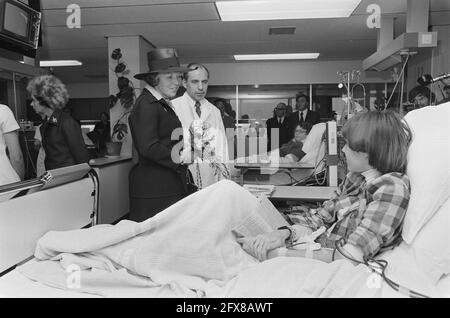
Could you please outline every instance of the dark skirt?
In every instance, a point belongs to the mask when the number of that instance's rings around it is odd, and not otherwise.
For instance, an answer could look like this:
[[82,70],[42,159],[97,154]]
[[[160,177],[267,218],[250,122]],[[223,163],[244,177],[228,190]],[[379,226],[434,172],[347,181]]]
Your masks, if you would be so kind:
[[187,196],[187,194],[181,194],[183,195],[178,195],[156,198],[142,198],[130,197],[130,220],[138,222],[141,222],[155,215],[175,203]]

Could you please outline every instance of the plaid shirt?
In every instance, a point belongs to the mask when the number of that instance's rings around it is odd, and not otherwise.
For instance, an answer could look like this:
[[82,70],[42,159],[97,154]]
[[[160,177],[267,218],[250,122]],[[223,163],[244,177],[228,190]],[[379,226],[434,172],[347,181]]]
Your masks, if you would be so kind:
[[380,176],[378,172],[374,175],[372,170],[372,176],[365,177],[361,174],[349,173],[344,180],[333,198],[324,202],[321,208],[304,213],[295,213],[288,215],[293,223],[303,225],[315,230],[323,225],[328,230],[316,239],[324,247],[334,248],[337,240],[344,238],[347,243],[360,247],[365,255],[371,257],[377,254],[383,248],[399,242],[403,222],[410,196],[410,186],[408,177],[399,173],[388,173]]

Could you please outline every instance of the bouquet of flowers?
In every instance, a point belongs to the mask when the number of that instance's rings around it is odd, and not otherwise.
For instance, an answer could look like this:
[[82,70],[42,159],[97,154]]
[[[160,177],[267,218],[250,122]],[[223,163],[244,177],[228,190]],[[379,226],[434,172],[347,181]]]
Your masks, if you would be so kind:
[[194,120],[189,127],[190,141],[193,150],[194,158],[194,162],[197,166],[197,174],[196,178],[198,187],[202,189],[199,165],[199,161],[208,162],[213,171],[214,175],[217,179],[217,181],[224,179],[229,179],[231,178],[229,170],[227,166],[216,154],[215,149],[211,142],[215,139],[215,135],[210,124],[201,120]]

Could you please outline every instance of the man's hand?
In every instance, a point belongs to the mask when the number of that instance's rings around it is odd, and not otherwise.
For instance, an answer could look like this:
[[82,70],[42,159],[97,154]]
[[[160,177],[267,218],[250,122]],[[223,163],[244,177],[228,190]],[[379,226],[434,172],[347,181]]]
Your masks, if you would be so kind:
[[237,242],[242,244],[243,249],[248,253],[253,256],[262,261],[266,260],[268,251],[281,247],[285,246],[285,241],[289,236],[289,230],[277,230],[272,232],[258,235],[254,237],[248,237],[238,238]]

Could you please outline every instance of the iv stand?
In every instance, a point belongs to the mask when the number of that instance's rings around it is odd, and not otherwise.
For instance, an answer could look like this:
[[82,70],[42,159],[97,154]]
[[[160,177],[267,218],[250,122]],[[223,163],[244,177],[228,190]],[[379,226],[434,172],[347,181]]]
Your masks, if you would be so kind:
[[[354,70],[350,71],[340,71],[336,74],[342,78],[342,82],[345,87],[347,91],[347,120],[349,119],[350,115],[350,106],[351,100],[353,97],[353,89],[357,86],[362,86],[364,95],[364,108],[365,106],[365,99],[366,95],[364,86],[363,85],[359,83],[360,71],[358,70]],[[351,79],[352,79],[356,80],[357,84],[356,83],[353,87],[349,86],[351,85]]]

